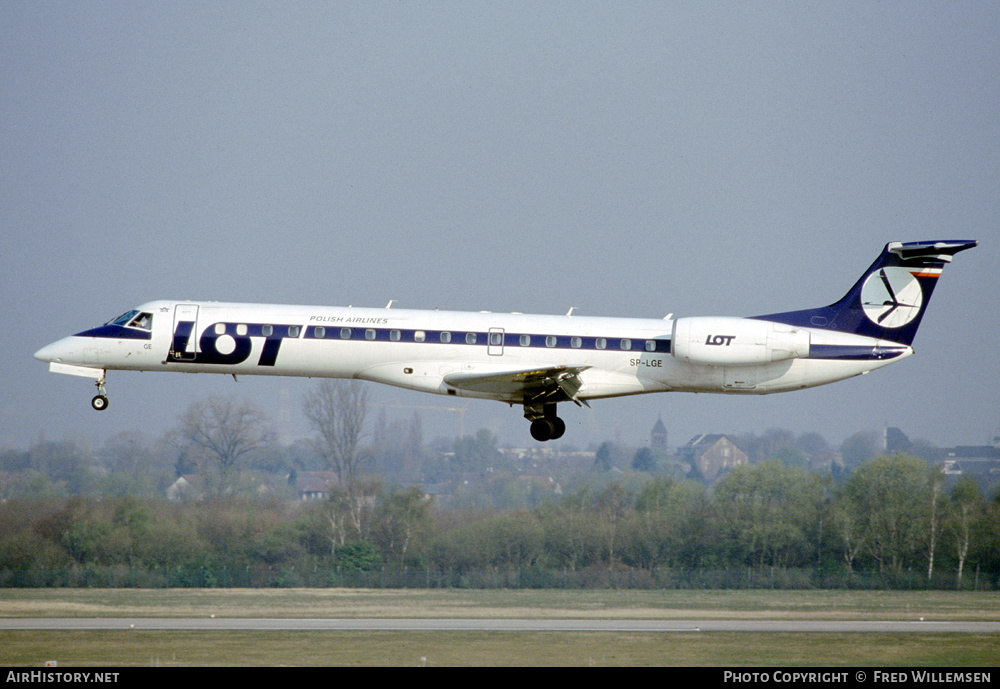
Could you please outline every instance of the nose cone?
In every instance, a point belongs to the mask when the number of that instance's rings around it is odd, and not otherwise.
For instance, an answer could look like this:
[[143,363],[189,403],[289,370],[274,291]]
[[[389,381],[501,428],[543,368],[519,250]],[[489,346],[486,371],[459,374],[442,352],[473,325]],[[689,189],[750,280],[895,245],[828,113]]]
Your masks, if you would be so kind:
[[67,337],[50,344],[40,349],[34,355],[35,359],[45,362],[72,362],[78,359],[78,355],[81,350],[79,338],[75,337]]

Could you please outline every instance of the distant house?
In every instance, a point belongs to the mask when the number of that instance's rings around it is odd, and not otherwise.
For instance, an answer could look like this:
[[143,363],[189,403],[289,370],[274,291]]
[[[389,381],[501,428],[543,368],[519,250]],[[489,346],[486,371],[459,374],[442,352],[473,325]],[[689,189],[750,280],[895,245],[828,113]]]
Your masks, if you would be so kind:
[[940,466],[945,476],[953,482],[964,475],[974,479],[985,494],[991,495],[1000,489],[1000,439],[994,439],[994,445],[968,446],[958,446],[946,448],[937,448],[910,442],[909,438],[898,428],[891,427],[886,429],[885,448],[887,453],[900,452],[909,452],[936,466]]
[[843,457],[841,453],[833,450],[824,450],[808,456],[808,468],[812,471],[826,471],[843,470],[844,466]]
[[724,435],[710,434],[702,434],[693,438],[686,444],[678,449],[678,455],[698,471],[702,478],[707,481],[713,481],[726,471],[736,466],[748,463],[748,456]]
[[337,484],[337,477],[335,472],[306,472],[298,472],[295,478],[295,490],[299,500],[306,501],[324,500],[328,498],[331,488]]
[[186,500],[196,500],[201,498],[204,486],[204,482],[203,477],[196,475],[183,475],[175,480],[166,490],[166,497],[172,502],[182,502]]
[[941,465],[943,473],[949,478],[955,480],[963,476],[972,477],[979,485],[981,490],[988,495],[994,495],[1000,488],[1000,448],[993,446],[958,446],[939,449],[931,461]]

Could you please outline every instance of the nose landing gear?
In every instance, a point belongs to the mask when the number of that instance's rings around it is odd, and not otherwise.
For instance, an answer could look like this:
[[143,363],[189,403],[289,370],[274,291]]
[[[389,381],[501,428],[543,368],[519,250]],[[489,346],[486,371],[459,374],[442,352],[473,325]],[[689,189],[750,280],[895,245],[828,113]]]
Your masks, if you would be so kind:
[[101,377],[97,380],[96,385],[98,390],[98,394],[91,401],[92,408],[97,411],[102,411],[106,409],[109,404],[105,388],[105,375],[102,373]]

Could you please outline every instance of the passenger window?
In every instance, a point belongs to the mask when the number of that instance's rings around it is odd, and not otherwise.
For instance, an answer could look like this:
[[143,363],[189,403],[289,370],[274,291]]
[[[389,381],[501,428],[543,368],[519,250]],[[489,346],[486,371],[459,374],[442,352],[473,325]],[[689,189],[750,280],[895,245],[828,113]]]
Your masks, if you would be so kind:
[[495,332],[490,334],[490,344],[494,346],[498,346],[503,344],[503,337],[502,333]]
[[400,341],[401,337],[401,332],[398,330],[391,330],[390,333],[390,340],[393,341]]
[[321,339],[325,338],[325,327],[320,326],[315,328],[314,334],[317,339]]
[[645,343],[645,350],[648,352],[656,352],[656,344],[655,340],[647,340]]
[[217,335],[221,335],[225,334],[226,330],[226,325],[223,323],[217,323],[214,327],[214,333]]
[[451,333],[449,332],[442,332],[440,335],[440,341],[443,343],[447,343],[451,342]]
[[582,339],[579,337],[572,337],[571,340],[571,347],[574,348],[580,348],[582,345]]
[[248,331],[248,326],[245,324],[238,324],[236,330],[237,336],[246,336]]
[[376,331],[373,329],[367,329],[365,332],[365,338],[368,340],[375,340],[376,338]]
[[546,346],[551,348],[556,346],[557,342],[557,338],[554,336],[547,336],[545,342]]
[[601,350],[606,349],[607,342],[605,338],[597,338],[595,341],[595,345],[596,349]]
[[426,335],[424,331],[415,331],[414,336],[414,342],[424,342],[426,338]]
[[631,348],[631,340],[627,339],[622,339],[620,343],[620,346],[621,350],[630,350]]
[[523,333],[520,337],[520,345],[525,347],[530,346],[531,342],[531,336]]
[[347,340],[351,339],[352,335],[352,328],[342,328],[340,331],[340,338]]
[[295,338],[299,337],[300,331],[300,326],[290,326],[288,330],[288,334],[290,338]]
[[[273,335],[273,325],[262,325],[262,335],[265,337],[269,337]],[[323,336],[318,334],[321,328],[317,328],[317,337],[321,337]]]
[[477,333],[466,333],[466,343],[471,345],[472,344],[476,344],[477,338]]

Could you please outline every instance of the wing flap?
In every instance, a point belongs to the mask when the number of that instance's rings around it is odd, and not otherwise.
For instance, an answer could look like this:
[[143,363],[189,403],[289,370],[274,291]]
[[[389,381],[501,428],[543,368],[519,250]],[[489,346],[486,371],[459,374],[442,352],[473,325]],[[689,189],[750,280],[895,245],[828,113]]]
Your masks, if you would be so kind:
[[525,404],[551,398],[572,400],[579,405],[587,405],[585,400],[579,399],[578,395],[584,384],[578,375],[590,366],[553,366],[549,367],[509,371],[475,372],[459,372],[447,374],[444,378],[445,383],[455,388],[479,394],[486,394],[512,398],[522,398]]

